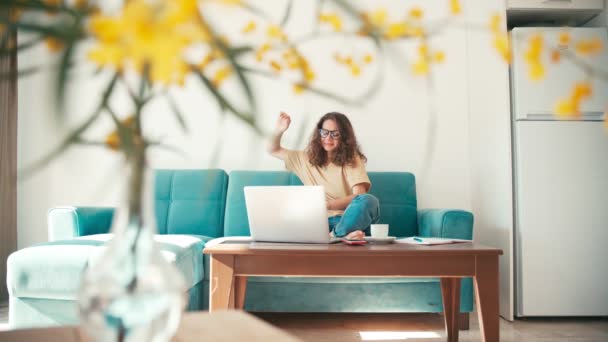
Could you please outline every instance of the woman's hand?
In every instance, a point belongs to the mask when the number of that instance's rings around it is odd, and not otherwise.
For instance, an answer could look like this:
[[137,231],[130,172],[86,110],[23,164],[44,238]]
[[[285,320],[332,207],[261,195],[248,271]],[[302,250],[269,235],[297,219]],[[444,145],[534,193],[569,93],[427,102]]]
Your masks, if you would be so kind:
[[284,112],[281,112],[279,117],[276,123],[275,132],[276,133],[281,134],[285,132],[289,127],[291,122],[291,119],[289,115]]

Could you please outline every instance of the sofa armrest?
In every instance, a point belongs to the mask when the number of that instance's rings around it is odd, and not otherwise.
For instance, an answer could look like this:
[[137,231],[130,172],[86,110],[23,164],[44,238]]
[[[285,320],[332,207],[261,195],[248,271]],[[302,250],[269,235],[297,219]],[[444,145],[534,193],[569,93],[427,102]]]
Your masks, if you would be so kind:
[[57,207],[49,210],[48,215],[48,227],[49,241],[53,241],[66,239],[70,239],[76,237],[88,235],[108,233],[111,227],[114,212],[114,208],[90,207]]
[[461,210],[437,209],[423,209],[418,211],[418,232],[420,236],[429,237],[440,237],[460,239],[472,239],[473,235],[473,214],[467,211]]

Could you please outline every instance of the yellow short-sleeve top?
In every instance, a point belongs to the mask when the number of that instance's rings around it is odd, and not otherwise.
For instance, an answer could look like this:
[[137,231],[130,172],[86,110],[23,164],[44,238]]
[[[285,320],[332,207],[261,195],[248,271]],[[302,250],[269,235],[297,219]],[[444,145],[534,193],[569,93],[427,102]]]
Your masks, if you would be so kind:
[[[297,150],[287,150],[287,156],[285,159],[285,168],[290,171],[294,172],[300,179],[304,185],[320,185],[324,187],[326,199],[331,200],[342,198],[353,194],[352,189],[355,185],[365,183],[368,191],[371,186],[371,183],[365,168],[365,163],[357,156],[353,165],[338,166],[332,163],[323,167],[318,167],[311,164],[305,151]],[[328,210],[328,217],[339,215],[343,215],[344,210]]]

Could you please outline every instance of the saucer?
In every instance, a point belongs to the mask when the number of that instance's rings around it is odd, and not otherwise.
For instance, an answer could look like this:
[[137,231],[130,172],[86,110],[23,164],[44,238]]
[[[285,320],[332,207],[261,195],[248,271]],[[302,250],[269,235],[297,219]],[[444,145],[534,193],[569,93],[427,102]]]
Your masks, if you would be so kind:
[[393,243],[396,239],[396,237],[395,236],[391,236],[383,238],[378,238],[367,236],[366,235],[365,239],[367,242],[379,244],[386,244]]

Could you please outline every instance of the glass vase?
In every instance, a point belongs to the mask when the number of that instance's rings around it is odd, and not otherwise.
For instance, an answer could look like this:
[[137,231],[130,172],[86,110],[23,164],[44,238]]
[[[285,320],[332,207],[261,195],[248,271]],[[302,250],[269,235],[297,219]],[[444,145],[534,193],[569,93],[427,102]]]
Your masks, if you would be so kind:
[[127,199],[125,207],[117,209],[112,226],[113,238],[108,242],[104,251],[90,262],[84,273],[78,300],[81,326],[89,337],[96,341],[168,341],[176,332],[186,301],[186,292],[185,281],[175,266],[163,258],[158,245],[154,240],[156,230],[154,210],[153,173],[145,167],[145,150],[127,157],[129,168]]

